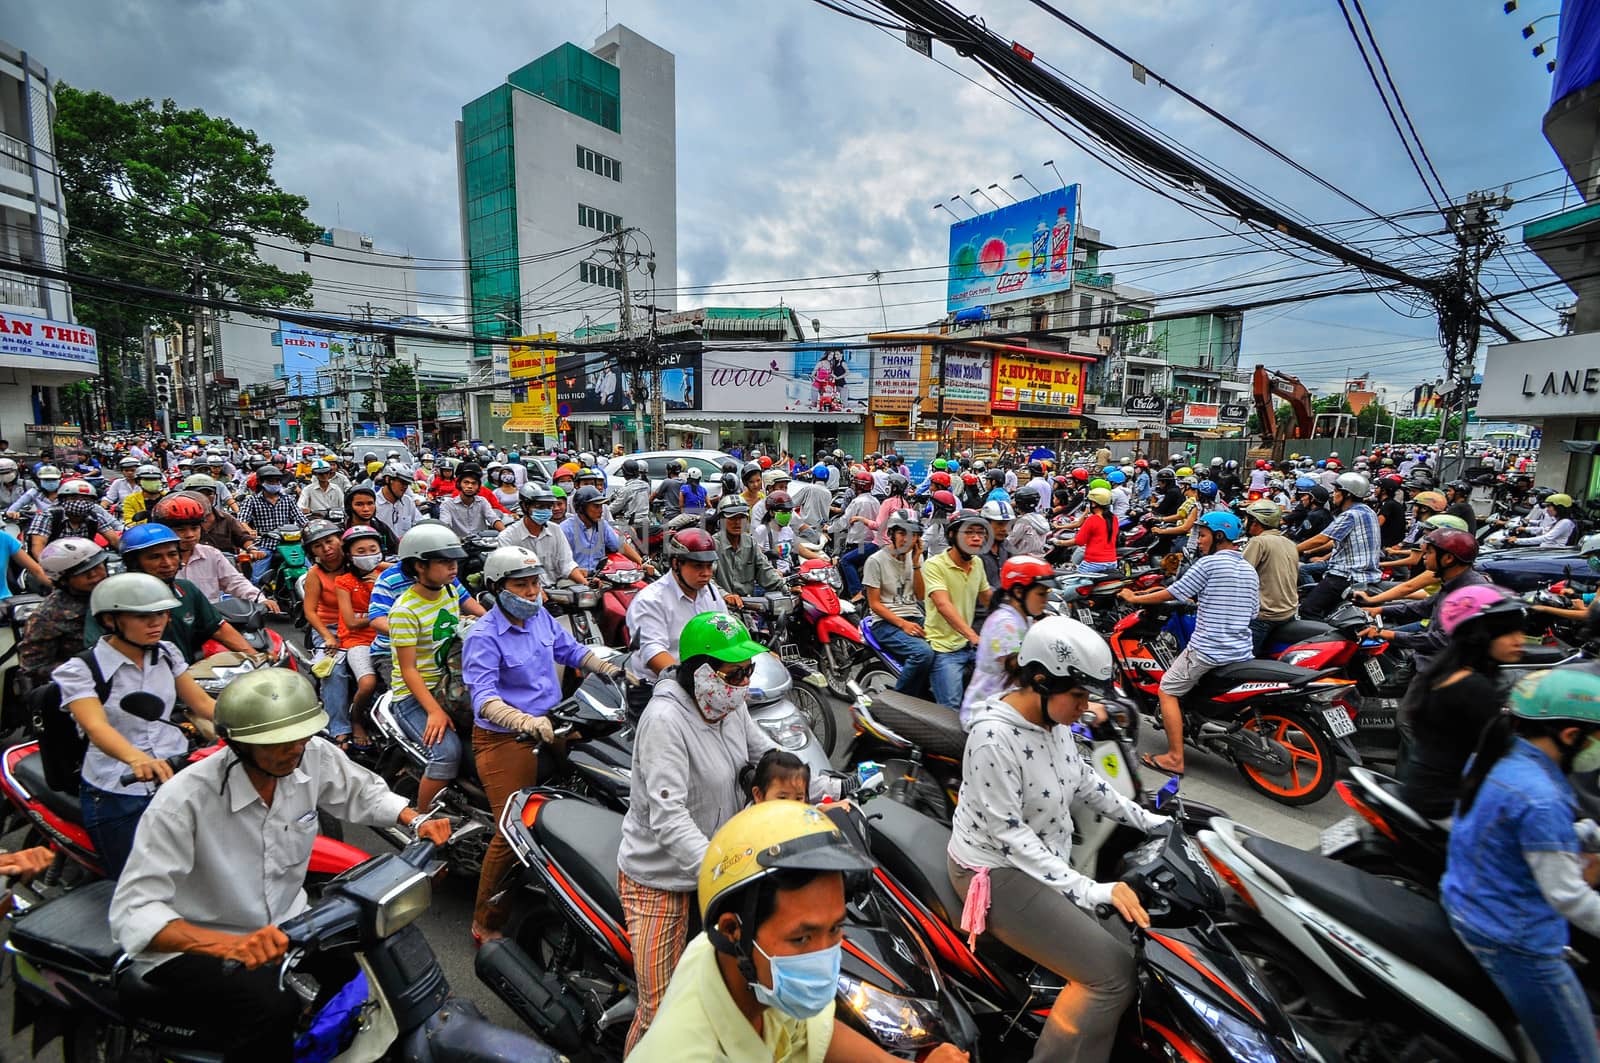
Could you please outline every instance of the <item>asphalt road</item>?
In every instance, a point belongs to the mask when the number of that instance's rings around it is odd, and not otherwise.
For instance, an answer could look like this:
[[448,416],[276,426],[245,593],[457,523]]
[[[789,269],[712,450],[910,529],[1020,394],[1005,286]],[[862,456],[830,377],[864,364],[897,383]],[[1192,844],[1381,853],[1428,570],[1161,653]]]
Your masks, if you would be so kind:
[[[1348,809],[1332,794],[1313,805],[1295,808],[1279,805],[1249,790],[1237,772],[1222,760],[1190,750],[1181,792],[1191,799],[1216,805],[1231,817],[1287,843],[1306,849],[1316,846],[1321,829],[1343,818]],[[513,1027],[521,1026],[517,1017],[477,980],[473,970],[474,949],[468,932],[477,882],[447,878],[436,884],[432,909],[420,922],[455,992],[474,1001],[491,1020]],[[27,1035],[10,1036],[12,993],[0,990],[0,1063],[30,1059]],[[346,840],[374,855],[392,851],[387,844],[365,828],[347,827]],[[1149,753],[1165,748],[1164,738],[1148,727],[1142,731],[1141,749]],[[851,731],[847,706],[833,701],[843,748]],[[51,1061],[59,1059],[59,1048],[52,1044],[39,1058]]]

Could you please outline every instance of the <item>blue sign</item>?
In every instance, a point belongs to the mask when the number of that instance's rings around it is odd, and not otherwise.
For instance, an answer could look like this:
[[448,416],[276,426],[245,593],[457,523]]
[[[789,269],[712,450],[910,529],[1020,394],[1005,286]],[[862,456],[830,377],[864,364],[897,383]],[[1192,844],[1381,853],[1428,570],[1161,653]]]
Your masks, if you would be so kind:
[[947,311],[956,313],[974,308],[1068,290],[1072,285],[1079,185],[1060,189],[956,223],[950,233]]
[[287,394],[291,396],[314,395],[326,389],[319,385],[319,373],[325,373],[331,356],[340,353],[355,353],[355,340],[353,336],[282,322],[280,330],[283,377],[288,382]]

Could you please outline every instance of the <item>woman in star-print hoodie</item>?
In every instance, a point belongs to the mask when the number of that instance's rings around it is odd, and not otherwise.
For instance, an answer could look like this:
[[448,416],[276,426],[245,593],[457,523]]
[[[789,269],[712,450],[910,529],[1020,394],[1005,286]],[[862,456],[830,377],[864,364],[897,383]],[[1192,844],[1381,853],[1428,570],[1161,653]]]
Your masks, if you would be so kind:
[[[1072,867],[1073,806],[1082,804],[1114,820],[1148,833],[1167,823],[1113,790],[1082,756],[1069,729],[1111,685],[1113,670],[1109,648],[1091,628],[1068,617],[1049,617],[1035,623],[1025,636],[1005,692],[974,706],[963,761],[963,781],[948,851],[950,880],[965,902],[961,923],[973,942],[985,929],[1008,946],[1070,981],[1059,995],[1031,1059],[1087,1063],[1107,1060],[1120,1017],[1136,993],[1133,951],[1123,920],[1147,927],[1148,918],[1130,887],[1121,882],[1099,883]],[[1114,907],[1121,917],[1104,928],[1093,912],[1102,903]]]

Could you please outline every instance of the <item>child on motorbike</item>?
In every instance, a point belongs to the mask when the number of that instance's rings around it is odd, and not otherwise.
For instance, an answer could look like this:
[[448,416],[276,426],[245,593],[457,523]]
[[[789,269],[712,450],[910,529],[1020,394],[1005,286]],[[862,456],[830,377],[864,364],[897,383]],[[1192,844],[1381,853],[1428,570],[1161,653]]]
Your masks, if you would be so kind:
[[365,728],[366,712],[377,691],[380,680],[373,665],[371,647],[377,633],[367,616],[374,583],[384,569],[381,532],[369,526],[357,525],[343,532],[342,539],[348,566],[334,581],[339,611],[337,643],[344,656],[344,664],[355,687],[350,699],[347,719],[330,718],[329,734],[335,742],[348,749],[353,739],[354,747],[367,747]]
[[1441,901],[1456,934],[1506,998],[1540,1059],[1576,1063],[1600,1061],[1600,1046],[1586,993],[1564,955],[1571,924],[1590,934],[1600,934],[1600,897],[1592,887],[1600,880],[1600,861],[1580,844],[1577,801],[1567,776],[1600,768],[1600,678],[1582,668],[1557,668],[1528,675],[1513,688],[1509,709],[1486,728],[1462,787],[1441,887]]
[[809,798],[811,778],[809,767],[795,755],[784,750],[773,748],[764,753],[755,765],[749,787],[752,803],[774,800],[788,800],[806,802]]

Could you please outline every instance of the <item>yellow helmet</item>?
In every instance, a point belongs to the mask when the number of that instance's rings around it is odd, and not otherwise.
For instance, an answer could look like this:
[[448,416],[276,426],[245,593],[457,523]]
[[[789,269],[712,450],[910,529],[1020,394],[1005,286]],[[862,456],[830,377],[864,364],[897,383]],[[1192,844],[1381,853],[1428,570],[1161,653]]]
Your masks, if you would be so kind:
[[1572,496],[1565,493],[1555,493],[1548,496],[1545,500],[1545,504],[1565,508],[1570,508],[1574,503]]
[[366,472],[371,476],[376,476],[378,472],[382,470],[384,466],[382,462],[374,460],[365,464]]
[[[745,888],[778,870],[855,872],[869,870],[877,865],[867,854],[855,848],[833,822],[817,808],[800,802],[777,800],[751,805],[728,820],[711,838],[698,875],[698,896],[703,924],[711,934],[713,943],[724,951],[734,951],[732,944],[713,929],[717,918],[726,910],[738,909],[741,895],[750,902],[743,923],[753,918],[755,891]],[[746,942],[753,936],[753,926],[743,935]]]
[[1180,478],[1187,477],[1191,477],[1195,475],[1193,468],[1188,466],[1184,466],[1176,470],[1176,476]]

